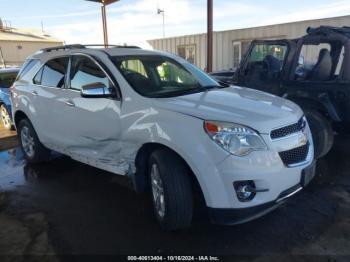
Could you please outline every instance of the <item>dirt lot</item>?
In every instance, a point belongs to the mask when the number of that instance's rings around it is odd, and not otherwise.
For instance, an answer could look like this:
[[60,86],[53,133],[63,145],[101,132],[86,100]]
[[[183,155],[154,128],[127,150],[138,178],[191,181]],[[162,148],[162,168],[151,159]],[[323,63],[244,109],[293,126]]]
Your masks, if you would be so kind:
[[5,255],[21,254],[48,255],[44,257],[33,257],[48,260],[65,259],[64,255],[102,255],[133,254],[144,255],[171,254],[175,255],[184,254],[236,255],[237,261],[350,261],[350,171],[349,151],[350,139],[341,138],[337,140],[337,146],[327,157],[318,162],[317,176],[310,186],[301,192],[279,209],[264,217],[246,224],[237,226],[217,226],[209,224],[204,211],[197,212],[193,227],[186,232],[169,233],[161,232],[153,218],[148,195],[137,195],[121,184],[122,180],[114,175],[73,161],[66,157],[56,156],[51,162],[40,165],[29,165],[25,163],[19,149],[0,152],[0,254]]

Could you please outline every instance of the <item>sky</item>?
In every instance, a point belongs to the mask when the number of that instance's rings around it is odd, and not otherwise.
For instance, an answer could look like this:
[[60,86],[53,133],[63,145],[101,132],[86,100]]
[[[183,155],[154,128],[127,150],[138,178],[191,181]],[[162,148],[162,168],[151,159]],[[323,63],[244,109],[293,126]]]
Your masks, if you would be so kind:
[[[166,37],[206,32],[206,0],[122,0],[107,7],[109,42],[115,44],[131,44],[146,47],[146,40],[162,38],[162,15],[157,15],[157,8],[163,9],[165,16],[165,33]],[[83,0],[0,0],[0,18],[7,21],[12,27],[25,28],[41,28],[42,22],[44,31],[63,40],[68,44],[76,43],[89,44],[97,44],[103,41],[100,4]],[[350,0],[293,0],[284,1],[266,0],[214,0],[214,30],[218,31],[297,21],[346,15],[350,15]]]

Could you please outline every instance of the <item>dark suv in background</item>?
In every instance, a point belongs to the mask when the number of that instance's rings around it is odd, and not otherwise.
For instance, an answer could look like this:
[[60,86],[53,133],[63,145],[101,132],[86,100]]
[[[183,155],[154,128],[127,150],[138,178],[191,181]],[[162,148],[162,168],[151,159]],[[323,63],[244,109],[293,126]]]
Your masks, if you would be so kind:
[[238,69],[233,73],[231,78],[227,77],[221,79],[217,78],[218,72],[212,74],[218,79],[227,83],[256,89],[271,93],[292,100],[302,107],[309,122],[312,132],[315,145],[315,156],[321,157],[328,153],[332,146],[335,133],[349,133],[350,127],[350,27],[336,27],[322,26],[318,28],[309,28],[306,35],[300,38],[291,40],[259,40],[253,41],[242,60]]

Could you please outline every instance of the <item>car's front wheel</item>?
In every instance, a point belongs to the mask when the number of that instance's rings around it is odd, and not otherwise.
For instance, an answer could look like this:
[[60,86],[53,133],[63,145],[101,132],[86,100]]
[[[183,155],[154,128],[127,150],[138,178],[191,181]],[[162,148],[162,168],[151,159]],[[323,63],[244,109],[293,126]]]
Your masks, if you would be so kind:
[[190,178],[190,171],[182,159],[168,149],[160,149],[152,153],[149,160],[149,177],[152,194],[152,199],[155,215],[159,223],[164,230],[176,230],[186,228],[191,225],[193,210],[193,201],[192,186]]
[[24,155],[27,161],[31,163],[37,163],[41,162],[46,161],[49,159],[50,155],[50,150],[49,150],[40,142],[36,133],[32,125],[28,119],[22,119],[19,123],[18,128],[17,128],[20,145],[24,153]]
[[1,118],[3,125],[6,129],[11,130],[13,126],[12,123],[11,117],[10,114],[5,106],[6,105],[1,105],[0,108],[0,112]]

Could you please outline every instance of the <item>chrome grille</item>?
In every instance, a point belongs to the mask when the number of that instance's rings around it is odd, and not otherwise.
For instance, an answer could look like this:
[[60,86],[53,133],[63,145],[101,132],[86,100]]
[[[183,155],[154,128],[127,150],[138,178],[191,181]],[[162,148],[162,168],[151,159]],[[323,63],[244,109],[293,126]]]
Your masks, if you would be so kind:
[[270,135],[271,139],[276,139],[284,137],[303,130],[306,124],[304,117],[303,117],[296,123],[291,125],[276,129],[271,131]]
[[280,157],[285,165],[288,166],[294,165],[302,162],[306,161],[309,150],[309,145],[308,143],[304,145],[293,149],[281,152],[279,152]]

